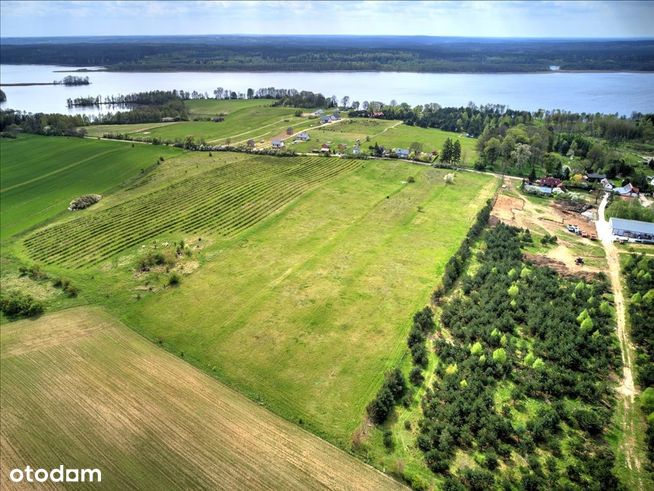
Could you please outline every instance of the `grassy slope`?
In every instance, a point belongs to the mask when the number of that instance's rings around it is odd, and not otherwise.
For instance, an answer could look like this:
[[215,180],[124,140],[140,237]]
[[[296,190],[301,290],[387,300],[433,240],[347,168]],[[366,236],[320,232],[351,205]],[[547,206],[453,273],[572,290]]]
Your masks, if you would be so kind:
[[471,163],[475,161],[477,156],[476,145],[477,140],[473,138],[468,138],[460,134],[431,128],[423,128],[405,125],[398,121],[392,121],[369,119],[353,119],[343,121],[339,123],[310,130],[311,141],[290,146],[296,151],[303,152],[318,148],[323,143],[329,142],[334,146],[341,144],[347,145],[347,151],[351,150],[358,138],[361,143],[361,147],[364,152],[368,152],[368,147],[376,143],[387,148],[408,148],[414,142],[422,143],[424,153],[436,150],[440,153],[444,142],[447,138],[458,139],[462,146],[462,154],[465,163]]
[[3,239],[64,212],[71,200],[80,195],[92,193],[103,194],[124,182],[139,175],[142,169],[152,166],[159,156],[171,157],[183,153],[176,149],[139,145],[132,146],[124,143],[86,140],[77,138],[45,137],[30,135],[23,135],[15,140],[3,139],[0,143],[0,159],[2,167],[0,182],[0,198],[2,202],[2,221],[0,232]]
[[[455,186],[444,186],[441,171],[394,162],[370,162],[363,168],[299,200],[279,216],[231,241],[217,245],[210,261],[179,287],[134,303],[132,308],[119,307],[128,323],[206,369],[215,370],[222,379],[260,400],[290,420],[301,420],[320,434],[347,446],[351,435],[361,420],[363,410],[381,382],[384,370],[397,364],[405,349],[404,341],[412,312],[425,302],[446,261],[464,236],[473,217],[493,188],[495,180],[483,175],[461,174]],[[416,175],[416,184],[401,183],[410,174]]]
[[67,309],[32,321],[24,321],[2,326],[0,341],[2,368],[1,474],[7,477],[9,469],[30,464],[33,468],[76,467],[99,468],[102,472],[102,485],[76,485],[81,489],[157,489],[209,487],[215,489],[261,488],[308,489],[399,489],[398,484],[310,434],[274,415],[138,336],[98,308]]
[[91,136],[101,136],[106,133],[125,133],[141,137],[158,137],[165,140],[182,140],[191,135],[197,140],[204,139],[207,143],[218,144],[226,144],[229,140],[232,144],[245,143],[248,139],[263,140],[269,142],[272,138],[285,135],[286,128],[290,126],[300,130],[318,124],[318,120],[293,116],[297,109],[286,107],[271,107],[271,100],[222,101],[208,100],[187,101],[192,117],[212,117],[225,112],[224,121],[217,123],[209,121],[193,121],[170,123],[88,126],[87,130]]

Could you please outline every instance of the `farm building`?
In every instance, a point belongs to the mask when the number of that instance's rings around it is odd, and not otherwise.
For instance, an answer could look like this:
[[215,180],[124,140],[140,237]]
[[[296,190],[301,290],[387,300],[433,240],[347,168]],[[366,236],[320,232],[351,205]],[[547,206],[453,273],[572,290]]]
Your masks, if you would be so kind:
[[408,149],[398,148],[396,149],[394,149],[394,153],[396,154],[398,158],[408,158],[409,154],[410,153]]
[[632,220],[616,218],[610,218],[609,225],[612,233],[614,237],[619,238],[633,239],[648,243],[654,243],[654,223]]
[[552,188],[560,186],[562,181],[560,179],[552,177],[545,177],[541,179],[538,182],[540,186],[548,187]]
[[324,114],[324,110],[323,109],[319,109],[317,110],[313,113],[311,113],[315,116],[319,116],[323,114]]
[[595,173],[590,173],[586,176],[588,181],[593,182],[600,182],[605,179],[607,178],[607,176],[603,174]]
[[272,140],[272,147],[275,148],[282,148],[284,147],[284,143],[282,140],[276,139],[274,140]]
[[550,196],[554,194],[558,194],[564,192],[559,188],[555,188],[544,186],[538,186],[525,183],[523,189],[526,193],[539,195],[544,196]]
[[330,145],[326,143],[323,143],[321,147],[320,152],[324,153],[328,153],[330,150]]
[[331,116],[325,115],[323,115],[322,117],[321,115],[320,122],[323,124],[327,123],[331,121]]
[[310,135],[306,132],[304,131],[296,135],[296,137],[298,140],[305,141],[305,142],[310,140]]
[[636,197],[639,193],[639,189],[635,187],[630,183],[628,183],[622,187],[614,188],[612,192],[621,196],[632,197]]

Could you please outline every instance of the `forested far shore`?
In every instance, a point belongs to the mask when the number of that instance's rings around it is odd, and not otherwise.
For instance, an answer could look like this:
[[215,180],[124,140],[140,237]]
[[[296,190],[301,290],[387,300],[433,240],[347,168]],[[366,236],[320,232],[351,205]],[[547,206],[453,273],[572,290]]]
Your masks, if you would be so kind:
[[654,40],[537,40],[517,39],[501,40],[421,37],[345,36],[214,36],[210,37],[164,37],[119,39],[106,38],[83,42],[73,39],[33,40],[4,40],[0,46],[0,57],[5,64],[54,64],[72,66],[103,66],[112,71],[330,71],[388,71],[437,73],[450,72],[492,73],[523,72],[541,72],[553,70],[618,71],[654,71]]

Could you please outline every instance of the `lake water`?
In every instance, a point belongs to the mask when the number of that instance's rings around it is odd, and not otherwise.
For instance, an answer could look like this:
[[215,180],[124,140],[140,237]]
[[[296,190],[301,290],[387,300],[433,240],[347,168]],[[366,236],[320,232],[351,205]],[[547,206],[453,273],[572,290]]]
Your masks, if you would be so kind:
[[[630,114],[634,111],[654,113],[654,73],[591,73],[587,72],[567,73],[557,72],[522,74],[437,74],[381,72],[239,72],[233,73],[179,72],[146,73],[104,72],[79,73],[90,78],[91,86],[48,86],[3,87],[8,99],[0,107],[18,109],[31,112],[98,113],[98,108],[70,109],[66,108],[66,99],[85,96],[112,95],[159,89],[164,90],[180,89],[211,94],[218,86],[241,93],[262,87],[291,88],[320,92],[327,96],[337,95],[339,100],[346,95],[352,100],[389,102],[394,100],[412,105],[436,102],[444,106],[461,106],[471,101],[479,105],[489,103],[502,104],[514,109],[536,110],[541,109],[562,109],[577,112]],[[66,74],[55,71],[68,69],[64,67],[37,65],[0,65],[0,83],[49,82],[62,79]]]

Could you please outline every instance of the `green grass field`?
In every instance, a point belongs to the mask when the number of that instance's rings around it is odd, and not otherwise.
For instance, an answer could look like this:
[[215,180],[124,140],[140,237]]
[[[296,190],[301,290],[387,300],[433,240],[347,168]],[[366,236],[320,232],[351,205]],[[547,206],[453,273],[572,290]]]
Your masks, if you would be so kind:
[[0,465],[4,489],[10,489],[7,477],[11,468],[54,468],[64,464],[66,468],[98,468],[102,473],[101,484],[78,483],[69,486],[81,489],[354,489],[359,490],[402,489],[397,482],[294,425],[273,414],[152,344],[97,308],[76,308],[50,314],[33,321],[22,321],[2,326],[0,333],[0,359],[2,367],[0,439],[2,443]]
[[405,125],[398,121],[356,118],[357,119],[345,119],[341,122],[309,130],[311,141],[292,144],[292,138],[287,142],[290,148],[299,152],[308,152],[319,149],[323,143],[329,143],[334,150],[341,144],[346,146],[345,152],[350,153],[358,139],[363,153],[368,153],[368,148],[376,143],[388,149],[397,148],[408,148],[413,142],[421,143],[423,152],[430,152],[434,150],[440,152],[446,139],[458,139],[462,147],[462,161],[466,164],[472,164],[477,158],[476,144],[477,140],[473,138],[469,138],[457,133],[448,132],[431,128],[423,128]]
[[193,177],[181,180],[172,185],[135,198],[93,214],[87,214],[77,219],[37,231],[28,237],[25,242],[30,258],[39,263],[56,264],[72,268],[95,264],[148,240],[166,234],[199,235],[214,234],[224,237],[232,237],[265,218],[295,198],[326,181],[361,166],[361,161],[340,159],[325,159],[318,157],[302,157],[291,159],[282,159],[275,157],[251,157],[248,159],[222,165]]
[[0,159],[2,163],[2,172],[0,176],[0,198],[2,205],[2,223],[0,227],[0,234],[3,240],[12,235],[65,212],[70,201],[78,196],[91,193],[104,194],[121,184],[140,175],[142,169],[147,169],[155,164],[160,155],[169,158],[183,153],[177,149],[138,145],[133,146],[121,142],[95,141],[77,138],[44,137],[32,135],[22,135],[15,140],[5,139],[0,140]]
[[286,136],[286,128],[293,127],[296,132],[319,124],[318,119],[293,115],[298,109],[286,107],[272,107],[270,100],[222,101],[212,100],[193,100],[187,101],[191,114],[191,118],[197,117],[208,118],[224,113],[224,122],[200,121],[186,121],[171,123],[161,123],[90,126],[86,128],[89,136],[102,136],[108,133],[119,133],[141,138],[156,138],[173,141],[178,140],[183,141],[187,136],[192,136],[197,140],[203,140],[209,144],[244,144],[251,138],[259,145],[269,147],[271,139]]
[[[181,288],[146,297],[123,311],[127,323],[198,364],[293,421],[298,421],[345,447],[363,416],[364,408],[376,391],[386,369],[396,365],[405,351],[404,342],[412,313],[427,302],[447,260],[464,236],[474,215],[493,191],[496,182],[491,177],[460,173],[455,186],[445,186],[442,171],[395,162],[370,162],[360,169],[306,195],[278,216],[229,241],[216,245],[205,265],[185,280]],[[416,176],[416,184],[403,183],[410,174]]]
[[[76,216],[71,215],[2,244],[3,285],[43,296],[48,311],[84,304],[101,305],[137,332],[289,420],[349,450],[353,434],[364,420],[365,407],[377,391],[386,370],[401,363],[406,353],[406,337],[413,312],[425,304],[446,263],[467,232],[474,216],[497,186],[496,178],[481,174],[458,173],[452,186],[444,184],[445,171],[399,161],[357,160],[319,157],[269,157],[219,152],[176,152],[127,186],[115,186],[100,203]],[[105,141],[40,138],[17,139],[30,142],[34,156],[47,153],[53,140],[63,146],[88,145],[100,152],[118,147],[117,154],[144,151],[164,152],[167,148]],[[168,250],[184,238],[190,256],[177,259],[176,265],[147,272],[135,272],[136,260],[147,250]],[[72,300],[50,286],[49,280],[34,281],[17,275],[18,265],[40,263],[48,274],[69,278],[80,291]],[[173,287],[166,285],[171,269],[181,275],[181,285]],[[76,181],[60,181],[58,193],[69,193]],[[32,227],[31,222],[18,222],[16,233]],[[38,203],[26,202],[26,210]]]

